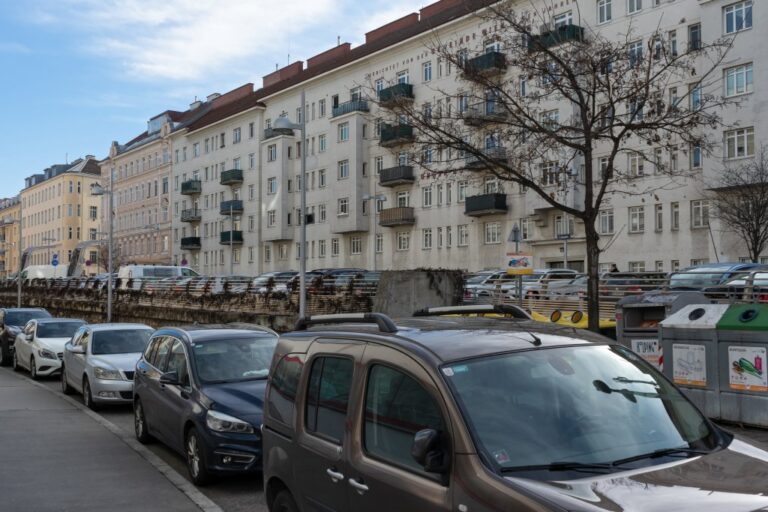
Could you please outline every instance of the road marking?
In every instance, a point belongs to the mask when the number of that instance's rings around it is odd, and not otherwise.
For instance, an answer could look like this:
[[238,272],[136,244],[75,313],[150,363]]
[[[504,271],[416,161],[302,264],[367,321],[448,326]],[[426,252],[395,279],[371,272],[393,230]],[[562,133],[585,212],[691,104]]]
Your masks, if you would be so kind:
[[39,382],[34,381],[8,371],[7,373],[20,380],[26,382],[44,390],[65,401],[86,414],[92,419],[108,430],[136,452],[171,482],[171,484],[184,494],[204,512],[225,512],[218,505],[200,491],[190,482],[159,457],[136,440],[132,434],[126,432],[116,425],[95,412],[89,409],[72,398],[50,388]]

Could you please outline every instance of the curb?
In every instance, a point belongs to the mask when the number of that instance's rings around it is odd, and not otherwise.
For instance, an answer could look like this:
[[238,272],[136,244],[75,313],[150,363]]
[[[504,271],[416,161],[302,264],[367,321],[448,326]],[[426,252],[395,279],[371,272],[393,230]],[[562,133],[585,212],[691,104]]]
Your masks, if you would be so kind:
[[17,378],[44,390],[65,401],[87,415],[99,424],[108,430],[130,448],[136,452],[159,472],[175,487],[192,501],[202,512],[225,512],[219,506],[201,492],[190,482],[174,469],[166,463],[162,459],[140,443],[130,434],[97,413],[89,409],[72,398],[31,379],[26,379],[12,372],[6,372]]

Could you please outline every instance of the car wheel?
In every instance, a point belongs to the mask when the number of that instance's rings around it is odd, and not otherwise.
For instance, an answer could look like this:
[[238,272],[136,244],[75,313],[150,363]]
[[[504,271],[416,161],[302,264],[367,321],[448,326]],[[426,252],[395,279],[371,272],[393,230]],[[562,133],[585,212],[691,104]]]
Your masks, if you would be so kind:
[[21,368],[18,362],[17,356],[15,350],[12,357],[12,369],[15,371],[20,372]]
[[210,482],[211,475],[206,466],[205,451],[196,429],[193,427],[188,430],[186,437],[185,447],[187,462],[187,466],[190,478],[195,485],[202,486]]
[[6,343],[0,342],[0,366],[7,366],[11,365],[12,358],[11,355],[10,346]]
[[35,360],[33,355],[30,359],[29,368],[30,375],[33,380],[38,380],[39,378],[37,371]]
[[149,434],[148,427],[141,400],[137,398],[134,403],[134,425],[135,435],[138,441],[143,444],[147,444],[153,441],[153,437]]
[[99,408],[98,404],[94,402],[88,378],[84,377],[82,386],[84,405],[93,411],[97,411]]
[[290,492],[286,490],[283,490],[279,492],[274,501],[271,508],[271,512],[299,512],[298,506],[296,504]]
[[74,391],[67,381],[65,369],[62,364],[61,371],[61,390],[63,394],[67,395],[71,395]]

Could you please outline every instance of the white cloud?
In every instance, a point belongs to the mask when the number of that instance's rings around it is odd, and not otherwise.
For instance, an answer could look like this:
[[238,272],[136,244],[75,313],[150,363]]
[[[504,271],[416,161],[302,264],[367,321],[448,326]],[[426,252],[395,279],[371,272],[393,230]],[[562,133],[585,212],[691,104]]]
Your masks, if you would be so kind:
[[31,53],[31,49],[23,44],[16,42],[4,42],[0,41],[0,53],[20,54],[24,54]]

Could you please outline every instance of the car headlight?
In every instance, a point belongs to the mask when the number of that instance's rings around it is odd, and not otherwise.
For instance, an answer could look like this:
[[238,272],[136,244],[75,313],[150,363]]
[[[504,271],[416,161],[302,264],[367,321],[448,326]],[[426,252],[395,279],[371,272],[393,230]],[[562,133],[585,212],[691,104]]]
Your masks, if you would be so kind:
[[46,349],[39,349],[38,351],[38,355],[42,358],[49,359],[58,360],[58,358],[57,354],[50,350]]
[[97,379],[106,380],[122,380],[122,377],[119,371],[115,370],[98,367],[94,367],[94,374]]
[[209,410],[206,415],[206,424],[208,428],[214,431],[221,432],[248,433],[254,433],[254,429],[252,425],[238,418],[224,414],[220,412]]

